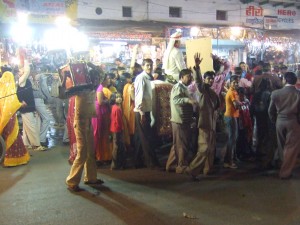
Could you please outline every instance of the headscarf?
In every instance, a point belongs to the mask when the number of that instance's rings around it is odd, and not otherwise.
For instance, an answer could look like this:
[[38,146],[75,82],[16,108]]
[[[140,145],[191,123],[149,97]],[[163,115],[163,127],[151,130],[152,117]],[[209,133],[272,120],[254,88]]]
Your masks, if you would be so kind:
[[169,67],[169,54],[170,56],[171,51],[174,47],[175,42],[176,40],[180,40],[180,39],[182,36],[182,32],[180,31],[176,31],[175,33],[171,35],[170,40],[168,44],[167,48],[164,54],[163,63],[163,69],[168,69]]

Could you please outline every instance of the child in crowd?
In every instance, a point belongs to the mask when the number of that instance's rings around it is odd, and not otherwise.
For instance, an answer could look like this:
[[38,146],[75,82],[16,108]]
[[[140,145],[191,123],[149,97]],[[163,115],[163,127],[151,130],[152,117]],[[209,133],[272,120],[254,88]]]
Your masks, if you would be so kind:
[[119,93],[113,93],[110,99],[110,104],[112,105],[111,112],[111,120],[110,131],[112,132],[113,136],[113,148],[112,157],[111,170],[118,169],[124,169],[126,158],[125,153],[126,149],[124,141],[123,132],[124,126],[123,128],[122,109],[121,107],[122,103],[122,95]]
[[239,117],[238,122],[238,130],[237,151],[237,158],[240,159],[248,159],[252,154],[251,144],[252,136],[252,122],[250,114],[250,104],[249,100],[245,97],[245,88],[239,86],[238,93],[240,101]]

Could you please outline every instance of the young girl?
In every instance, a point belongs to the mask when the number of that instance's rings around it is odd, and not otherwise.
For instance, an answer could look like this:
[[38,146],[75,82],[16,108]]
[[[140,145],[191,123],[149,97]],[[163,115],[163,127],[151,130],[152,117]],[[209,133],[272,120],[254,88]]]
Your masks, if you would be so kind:
[[237,158],[242,160],[251,158],[252,152],[251,146],[252,134],[252,122],[250,114],[250,103],[248,99],[246,98],[245,93],[245,88],[241,87],[239,87],[238,91],[240,102],[239,116],[238,125],[238,130],[237,151]]
[[124,126],[123,125],[121,104],[122,106],[122,95],[119,93],[113,93],[110,99],[110,104],[112,105],[111,112],[111,118],[110,131],[112,132],[113,136],[113,146],[112,159],[111,168],[112,170],[117,169],[124,169],[126,159],[125,154],[126,149],[125,146],[123,134],[123,130]]

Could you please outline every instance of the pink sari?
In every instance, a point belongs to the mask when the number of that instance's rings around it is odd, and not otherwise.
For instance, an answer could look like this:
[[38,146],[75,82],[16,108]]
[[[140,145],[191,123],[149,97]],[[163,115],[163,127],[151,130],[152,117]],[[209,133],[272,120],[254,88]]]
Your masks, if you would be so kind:
[[[94,131],[94,143],[96,159],[98,161],[108,161],[112,159],[112,150],[111,146],[110,129],[110,109],[108,104],[104,103],[100,106],[96,98],[95,103],[96,109],[96,113],[97,117],[92,118],[92,123]],[[97,90],[97,94],[99,92],[103,92],[103,88],[102,84],[100,84]],[[103,93],[102,97],[103,95],[104,100],[108,100],[107,99]]]

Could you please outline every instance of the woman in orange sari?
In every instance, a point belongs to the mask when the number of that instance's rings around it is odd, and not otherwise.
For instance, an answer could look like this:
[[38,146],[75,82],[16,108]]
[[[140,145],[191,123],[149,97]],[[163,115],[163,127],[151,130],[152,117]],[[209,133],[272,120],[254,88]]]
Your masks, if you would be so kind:
[[[123,90],[123,114],[125,118],[127,126],[128,131],[128,135],[132,137],[134,135],[135,131],[135,115],[133,110],[134,108],[134,86],[131,80],[131,78],[126,80],[128,81],[127,82]],[[128,145],[128,141],[127,143],[125,138],[125,142],[127,146]],[[129,143],[130,145],[130,141],[129,139]]]
[[8,71],[5,71],[0,79],[0,134],[5,141],[6,147],[6,151],[4,160],[3,165],[6,167],[16,166],[20,165],[27,164],[30,159],[30,156],[24,144],[21,136],[19,133],[19,129],[18,120],[16,114],[17,110],[21,107],[26,104],[25,102],[21,103],[19,101],[16,94],[16,89],[14,77],[12,73]]

